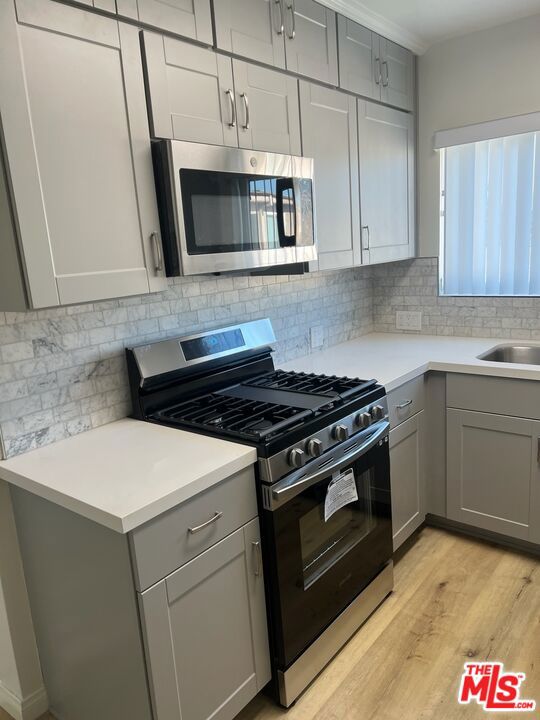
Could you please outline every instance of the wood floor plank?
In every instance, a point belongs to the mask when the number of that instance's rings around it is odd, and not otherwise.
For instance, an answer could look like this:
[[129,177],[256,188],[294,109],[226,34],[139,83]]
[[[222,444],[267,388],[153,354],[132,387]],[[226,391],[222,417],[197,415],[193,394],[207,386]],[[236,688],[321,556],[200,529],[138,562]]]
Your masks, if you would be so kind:
[[[521,695],[540,702],[540,559],[435,528],[424,528],[396,562],[394,592],[287,713],[263,695],[258,695],[236,720],[314,720],[480,720],[488,715],[478,705],[460,706],[457,702],[457,692],[464,662],[475,660],[501,660],[509,670],[528,673]],[[517,714],[496,713],[497,720],[515,720]],[[521,716],[534,720],[538,712]],[[11,719],[0,710],[0,720]],[[41,720],[54,720],[47,715]]]

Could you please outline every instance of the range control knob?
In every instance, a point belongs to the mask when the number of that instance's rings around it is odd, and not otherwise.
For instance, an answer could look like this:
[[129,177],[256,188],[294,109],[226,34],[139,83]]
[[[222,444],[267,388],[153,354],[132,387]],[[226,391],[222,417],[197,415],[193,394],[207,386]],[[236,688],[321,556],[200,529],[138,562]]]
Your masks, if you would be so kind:
[[322,455],[324,449],[323,444],[321,440],[317,438],[312,438],[314,439],[309,440],[306,448],[309,455],[314,458],[319,457]]
[[349,435],[349,428],[345,425],[338,425],[333,428],[332,435],[335,440],[342,442],[348,439]]
[[296,448],[291,450],[288,456],[288,461],[289,465],[295,468],[300,468],[304,466],[306,460],[304,451],[300,448]]
[[371,407],[371,415],[374,421],[382,420],[385,416],[385,410],[383,406],[378,405]]
[[358,414],[355,419],[356,425],[362,429],[368,428],[372,422],[372,418],[369,412],[364,412]]

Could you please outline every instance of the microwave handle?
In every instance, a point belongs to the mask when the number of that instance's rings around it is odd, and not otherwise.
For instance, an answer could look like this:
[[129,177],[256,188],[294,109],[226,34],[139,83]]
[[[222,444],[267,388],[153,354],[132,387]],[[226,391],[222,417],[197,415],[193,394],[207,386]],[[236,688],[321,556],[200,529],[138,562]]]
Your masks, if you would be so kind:
[[389,421],[385,420],[373,425],[369,428],[375,431],[370,433],[365,441],[359,446],[355,445],[351,451],[340,458],[334,464],[323,467],[310,475],[295,480],[287,478],[275,484],[271,489],[272,505],[273,510],[285,502],[291,499],[305,490],[319,482],[330,474],[355,461],[372,449],[382,439],[388,435],[390,426]]
[[[292,179],[288,178],[278,178],[276,181],[276,200],[277,222],[279,241],[281,247],[291,247],[296,245],[296,201],[294,183]],[[294,232],[288,236],[285,232],[285,212],[290,213],[294,219]],[[292,194],[292,212],[284,209],[284,193],[290,190]]]

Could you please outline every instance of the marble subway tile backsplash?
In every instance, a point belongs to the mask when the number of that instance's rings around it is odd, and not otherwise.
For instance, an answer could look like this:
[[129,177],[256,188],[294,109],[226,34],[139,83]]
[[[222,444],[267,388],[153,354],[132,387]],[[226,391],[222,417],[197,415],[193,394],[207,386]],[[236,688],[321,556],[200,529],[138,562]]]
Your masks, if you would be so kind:
[[171,280],[167,291],[147,296],[24,313],[0,313],[0,433],[4,458],[56,441],[126,416],[131,411],[124,354],[126,346],[267,316],[271,318],[278,340],[275,346],[277,363],[309,353],[309,327],[323,326],[326,347],[372,331],[372,268],[335,272],[313,273],[305,276],[225,277],[184,278]]
[[421,258],[413,260],[372,267],[373,293],[373,330],[380,332],[401,332],[396,329],[396,311],[422,311],[422,333],[433,335],[509,338],[524,340],[540,340],[540,298],[516,297],[439,297],[438,292],[438,258]]

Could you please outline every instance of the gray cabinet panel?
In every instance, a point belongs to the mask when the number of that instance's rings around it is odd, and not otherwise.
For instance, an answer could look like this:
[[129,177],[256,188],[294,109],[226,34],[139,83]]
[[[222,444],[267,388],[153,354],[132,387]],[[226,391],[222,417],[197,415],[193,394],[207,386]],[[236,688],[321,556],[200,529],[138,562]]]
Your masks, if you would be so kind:
[[236,127],[232,127],[234,94],[231,60],[210,50],[202,48],[168,37],[145,31],[143,37],[151,129],[154,137],[166,138],[221,145],[238,146]]
[[287,70],[333,85],[338,86],[338,70],[336,20],[335,12],[324,7],[313,0],[284,0],[285,14],[286,58]]
[[159,228],[152,174],[149,138],[136,27],[120,25],[111,19],[54,2],[39,0],[16,0],[16,18],[12,3],[1,3],[0,32],[6,62],[0,63],[0,100],[6,156],[31,306],[36,307],[82,302],[150,291],[147,253],[150,233]]
[[340,87],[363,96],[379,100],[381,92],[381,62],[379,54],[379,36],[375,33],[359,24],[338,14],[339,82]]
[[358,101],[359,148],[362,246],[364,263],[378,263],[405,259],[414,256],[414,120],[410,114],[364,101]]
[[137,0],[139,20],[144,23],[169,32],[193,39],[208,45],[212,45],[213,39],[210,0]]
[[540,421],[462,410],[448,409],[447,414],[447,512],[450,519],[520,539],[538,542],[540,473],[538,455],[540,432]]
[[238,119],[238,130],[239,144],[242,148],[297,155],[301,154],[298,84],[297,79],[280,72],[233,59],[233,67]]
[[425,413],[421,411],[391,431],[390,436],[391,495],[392,505],[393,544],[395,550],[421,525],[425,518]]
[[389,392],[388,395],[388,405],[391,428],[395,427],[425,408],[425,383],[424,374]]
[[380,38],[381,84],[381,100],[386,103],[410,111],[414,110],[414,57],[412,53],[404,48],[384,38]]
[[344,267],[350,267],[361,263],[359,213],[359,202],[356,99],[339,91],[300,81],[300,92],[303,154],[315,159],[315,204],[319,262],[319,268],[323,270]]
[[265,64],[281,68],[285,67],[284,21],[282,3],[274,0],[214,0],[214,12],[216,32],[216,46],[221,50],[252,59]]
[[466,409],[510,416],[523,417],[540,420],[540,384],[534,381],[520,379],[484,376],[470,374],[451,373],[447,374],[447,407]]
[[254,524],[238,530],[141,595],[140,599],[155,712],[161,720],[199,720],[209,718],[231,720],[270,678],[267,635],[261,619],[265,616],[263,577],[255,543],[260,543],[257,519]]

